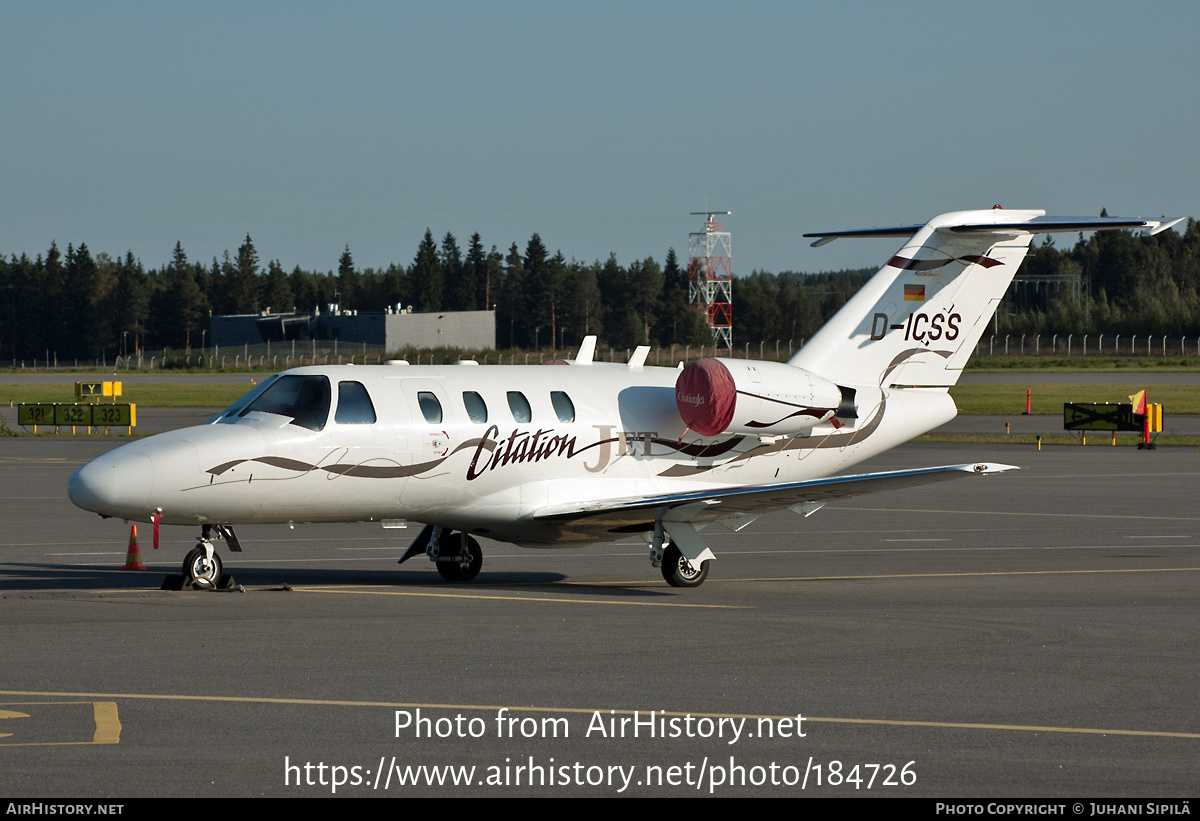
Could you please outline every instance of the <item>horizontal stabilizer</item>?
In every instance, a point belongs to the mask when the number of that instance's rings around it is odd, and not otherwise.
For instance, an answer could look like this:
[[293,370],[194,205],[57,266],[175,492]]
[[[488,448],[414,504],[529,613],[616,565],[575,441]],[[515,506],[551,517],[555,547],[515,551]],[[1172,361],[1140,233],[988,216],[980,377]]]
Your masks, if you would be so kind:
[[845,238],[875,238],[898,237],[910,237],[923,227],[923,223],[913,225],[851,230],[831,232],[816,232],[802,234],[806,238],[817,237],[821,238],[812,243],[812,247],[820,247],[840,237]]
[[[1088,232],[1100,230],[1127,229],[1140,230],[1144,235],[1151,236],[1173,227],[1184,219],[1164,220],[1133,219],[1112,217],[1066,217],[1038,216],[1030,219],[1017,222],[994,220],[969,220],[941,223],[941,219],[931,224],[938,230],[948,231],[958,234],[985,234],[1008,235],[1068,232]],[[918,224],[900,226],[825,232],[803,233],[804,238],[817,238],[811,247],[819,247],[840,238],[912,237],[925,225]],[[975,216],[985,212],[958,212],[945,216],[954,217],[960,214]],[[992,213],[1005,216],[1005,211],[998,209]]]
[[552,506],[538,511],[533,518],[540,522],[589,520],[607,527],[653,521],[661,510],[664,518],[701,523],[715,521],[737,514],[758,513],[818,502],[822,503],[872,493],[911,487],[974,475],[987,475],[1018,469],[1014,466],[988,463],[958,465],[833,477],[780,484],[742,487],[579,503]]
[[1130,229],[1140,230],[1144,236],[1154,235],[1179,223],[1183,218],[1168,221],[1101,217],[1059,217],[1043,216],[1021,222],[1005,222],[993,224],[971,224],[953,225],[941,228],[956,233],[980,233],[1001,234],[1083,232],[1089,232],[1101,230]]

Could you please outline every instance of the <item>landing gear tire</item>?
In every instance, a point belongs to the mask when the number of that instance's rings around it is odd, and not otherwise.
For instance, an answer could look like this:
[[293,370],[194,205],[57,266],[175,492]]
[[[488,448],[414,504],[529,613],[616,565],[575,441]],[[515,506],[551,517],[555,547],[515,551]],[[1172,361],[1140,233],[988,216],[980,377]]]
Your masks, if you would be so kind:
[[186,584],[193,584],[210,589],[216,588],[220,582],[223,572],[223,566],[220,557],[214,551],[211,561],[207,559],[205,549],[197,544],[187,555],[183,563],[183,573]]
[[708,561],[702,562],[698,568],[692,565],[673,543],[665,548],[661,569],[664,580],[673,587],[698,587],[704,582],[708,574]]
[[[473,580],[480,571],[483,559],[482,552],[477,540],[468,536],[465,551],[450,556],[448,561],[439,559],[436,564],[438,572],[445,580],[453,582],[464,582]],[[452,544],[454,541],[444,541],[443,544]],[[456,535],[453,540],[458,540]]]

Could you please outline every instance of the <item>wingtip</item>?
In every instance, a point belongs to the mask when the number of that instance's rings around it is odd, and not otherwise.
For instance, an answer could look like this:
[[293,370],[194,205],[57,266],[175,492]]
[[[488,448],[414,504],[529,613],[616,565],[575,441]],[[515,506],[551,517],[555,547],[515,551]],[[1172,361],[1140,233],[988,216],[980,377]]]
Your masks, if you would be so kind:
[[1012,470],[1020,470],[1019,466],[994,463],[978,463],[964,467],[972,472],[980,474],[989,474],[1000,473]]
[[1153,236],[1168,230],[1188,218],[1186,216],[1170,220],[1166,220],[1155,223],[1151,223],[1151,225],[1145,232],[1146,235]]

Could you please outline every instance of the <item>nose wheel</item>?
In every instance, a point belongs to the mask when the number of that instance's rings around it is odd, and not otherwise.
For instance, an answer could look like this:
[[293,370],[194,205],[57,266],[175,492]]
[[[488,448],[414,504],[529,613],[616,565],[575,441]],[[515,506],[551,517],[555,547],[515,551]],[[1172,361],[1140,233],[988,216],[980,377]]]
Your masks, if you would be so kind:
[[211,542],[203,541],[195,546],[187,555],[183,563],[184,583],[208,589],[215,589],[220,582],[223,572],[223,566],[220,558],[213,549]]

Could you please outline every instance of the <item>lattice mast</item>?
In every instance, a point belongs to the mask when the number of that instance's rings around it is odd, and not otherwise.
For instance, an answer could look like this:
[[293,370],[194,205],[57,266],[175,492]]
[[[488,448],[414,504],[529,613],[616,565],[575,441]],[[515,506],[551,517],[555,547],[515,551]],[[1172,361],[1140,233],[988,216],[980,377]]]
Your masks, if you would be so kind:
[[732,349],[732,266],[731,233],[724,230],[723,223],[713,220],[716,215],[730,215],[730,211],[704,211],[690,213],[706,217],[703,231],[689,234],[689,302],[704,311],[718,352],[730,353]]

